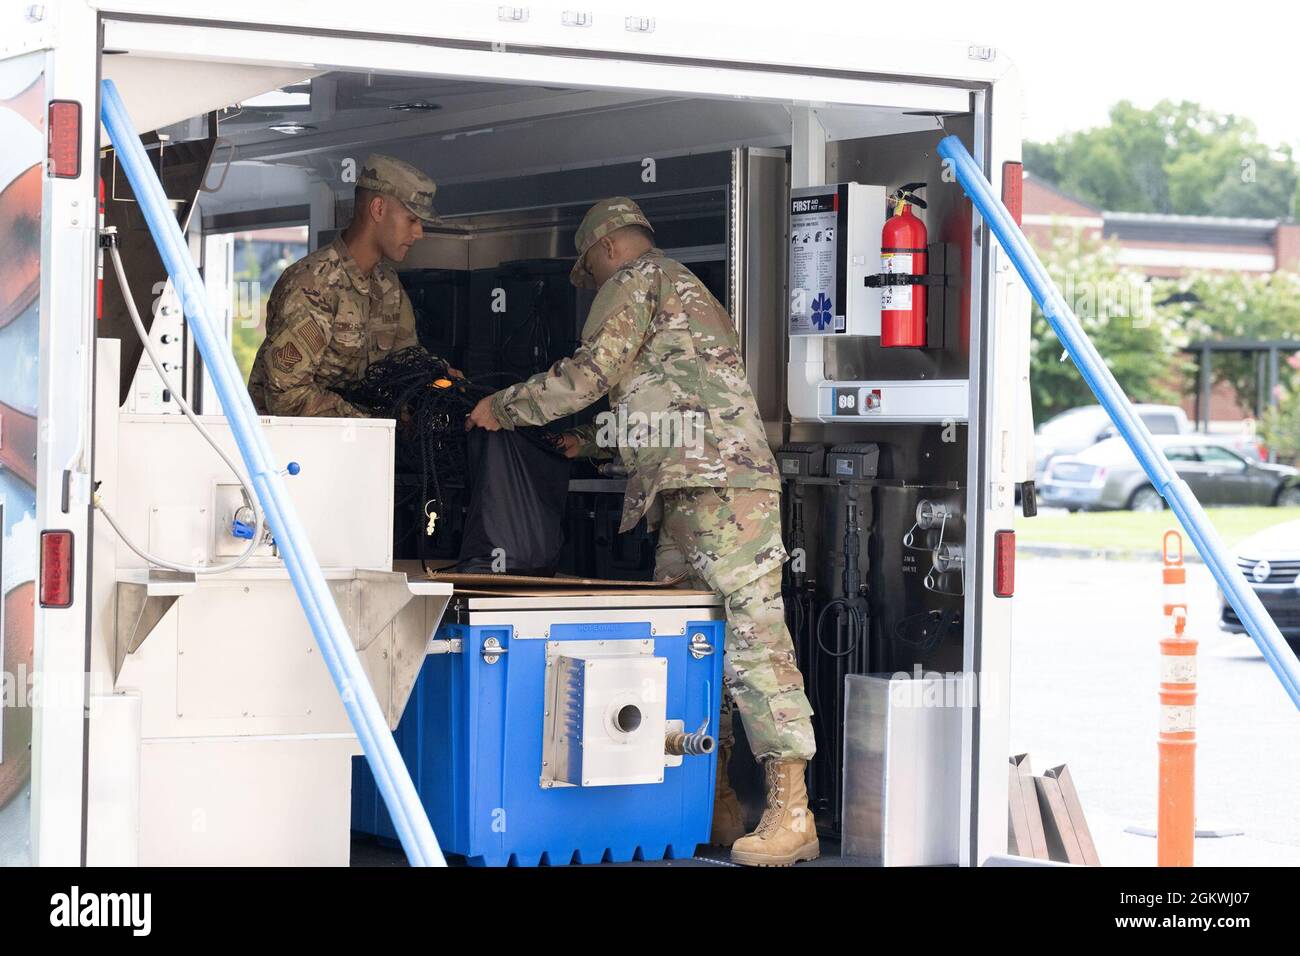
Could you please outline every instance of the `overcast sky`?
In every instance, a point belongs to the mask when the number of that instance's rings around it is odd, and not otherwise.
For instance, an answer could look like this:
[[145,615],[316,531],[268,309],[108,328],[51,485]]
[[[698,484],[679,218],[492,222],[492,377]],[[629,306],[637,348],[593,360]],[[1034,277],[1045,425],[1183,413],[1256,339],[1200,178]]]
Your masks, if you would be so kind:
[[1300,145],[1300,81],[1300,6],[1286,0],[1177,0],[1081,0],[1077,2],[1012,0],[927,0],[917,4],[881,3],[876,0],[774,0],[620,0],[614,5],[624,12],[656,11],[665,16],[704,9],[711,18],[737,17],[772,4],[776,15],[796,29],[800,9],[818,9],[842,16],[861,30],[879,22],[882,43],[907,43],[924,36],[993,45],[1012,56],[1025,79],[1025,138],[1042,140],[1068,130],[1104,124],[1109,106],[1125,97],[1146,108],[1164,98],[1193,100],[1219,112],[1233,112],[1252,118],[1267,143]]

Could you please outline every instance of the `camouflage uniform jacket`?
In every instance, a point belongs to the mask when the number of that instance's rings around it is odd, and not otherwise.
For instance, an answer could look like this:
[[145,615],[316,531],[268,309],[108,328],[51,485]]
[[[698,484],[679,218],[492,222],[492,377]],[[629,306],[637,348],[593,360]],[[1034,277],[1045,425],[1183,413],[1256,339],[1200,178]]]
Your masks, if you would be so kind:
[[249,394],[258,413],[288,416],[365,417],[365,413],[333,392],[331,388],[360,380],[369,365],[401,349],[418,344],[412,307],[392,267],[381,261],[368,276],[362,274],[341,237],[288,267],[274,286],[267,306],[267,334],[256,356],[248,384]]
[[612,414],[606,422],[581,429],[584,454],[616,446],[629,472],[621,530],[631,529],[665,489],[708,486],[780,490],[778,473],[745,372],[735,328],[727,312],[687,268],[653,248],[617,272],[600,288],[582,333],[582,343],[574,355],[556,362],[549,370],[493,395],[492,410],[504,428],[543,424],[581,410],[608,393]]

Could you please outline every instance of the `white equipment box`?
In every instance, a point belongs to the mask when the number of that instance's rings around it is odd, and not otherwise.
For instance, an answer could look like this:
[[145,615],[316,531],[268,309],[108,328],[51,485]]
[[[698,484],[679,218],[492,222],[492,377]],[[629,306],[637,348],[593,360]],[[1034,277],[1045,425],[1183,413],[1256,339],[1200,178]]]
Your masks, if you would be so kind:
[[[234,514],[244,501],[236,478],[184,416],[120,414],[117,427],[118,473],[115,479],[100,472],[106,503],[129,536],[153,553],[185,564],[222,565],[243,552],[248,541],[231,533]],[[325,568],[392,569],[394,421],[385,419],[263,418],[262,427],[282,469],[295,461],[302,470],[283,479],[305,526],[319,563]],[[225,417],[202,416],[204,424],[235,462],[241,459]],[[284,567],[269,543],[263,543],[245,567]],[[144,567],[144,561],[123,545],[118,548],[118,567]]]

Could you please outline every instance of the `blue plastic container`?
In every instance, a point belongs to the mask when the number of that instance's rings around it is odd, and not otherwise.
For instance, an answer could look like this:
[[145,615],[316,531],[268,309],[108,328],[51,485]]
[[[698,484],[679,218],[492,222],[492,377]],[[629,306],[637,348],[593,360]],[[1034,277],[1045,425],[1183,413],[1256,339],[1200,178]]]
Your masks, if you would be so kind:
[[[443,849],[476,865],[553,865],[688,857],[709,837],[717,753],[683,757],[681,765],[665,767],[663,783],[602,786],[543,786],[542,771],[548,641],[652,640],[654,657],[667,658],[666,718],[682,720],[688,732],[697,730],[708,715],[708,733],[716,735],[721,689],[724,621],[704,619],[685,622],[684,633],[664,634],[662,610],[646,610],[646,621],[606,623],[563,623],[565,611],[557,611],[542,635],[520,637],[511,624],[445,624],[436,637],[461,640],[463,652],[428,656],[394,736]],[[353,830],[393,839],[396,835],[365,760],[357,758],[353,770]],[[481,648],[492,637],[506,650],[493,664],[484,659]],[[702,633],[714,650],[700,657],[691,652],[690,638]],[[675,612],[705,616],[716,609],[697,607]],[[483,620],[489,611],[461,616],[472,621]],[[582,656],[571,644],[566,654]]]

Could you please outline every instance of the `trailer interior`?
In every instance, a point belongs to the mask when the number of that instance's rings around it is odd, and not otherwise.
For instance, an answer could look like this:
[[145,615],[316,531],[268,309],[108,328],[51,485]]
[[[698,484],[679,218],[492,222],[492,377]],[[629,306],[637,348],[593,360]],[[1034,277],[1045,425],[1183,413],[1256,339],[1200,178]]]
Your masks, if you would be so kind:
[[[975,812],[971,714],[961,708],[889,745],[923,755],[911,771],[889,764],[879,701],[848,675],[961,675],[978,671],[980,596],[965,557],[985,548],[971,508],[979,468],[970,390],[979,386],[982,291],[970,208],[934,150],[942,135],[957,134],[973,151],[984,136],[983,100],[967,88],[898,83],[880,105],[620,87],[614,74],[589,87],[409,71],[167,59],[111,46],[103,51],[101,73],[118,84],[204,276],[212,314],[245,361],[264,330],[262,303],[287,263],[332,241],[350,217],[356,173],[369,152],[390,153],[434,178],[439,218],[396,268],[414,307],[421,344],[475,380],[520,381],[574,351],[593,296],[568,284],[575,228],[589,205],[609,195],[634,197],[654,225],[656,244],[699,276],[738,324],[750,383],[783,474],[787,617],[814,710],[819,749],[807,781],[827,862],[959,862],[970,859]],[[204,582],[152,569],[97,520],[90,660],[106,685],[89,737],[88,861],[110,863],[397,863],[401,851],[356,792],[363,762],[270,544],[241,571]],[[424,676],[430,657],[474,654],[438,628],[527,614],[631,624],[637,607],[613,609],[608,595],[489,605],[429,579],[424,571],[456,559],[467,488],[448,487],[433,535],[421,478],[393,460],[393,423],[263,418],[273,446],[302,464],[289,486],[392,727],[444,705]],[[215,565],[243,546],[224,535],[238,486],[181,415],[132,329],[121,290],[106,266],[96,383],[96,479],[129,534],[154,549]],[[791,191],[840,182],[873,185],[873,223],[888,212],[876,197],[922,182],[933,274],[923,348],[884,348],[876,335],[808,337],[790,335]],[[202,416],[221,416],[218,400],[116,158],[101,133],[105,223],[114,227],[135,300],[168,372]],[[625,481],[587,461],[573,464],[560,574],[649,582],[657,538],[644,524],[618,535]],[[580,847],[503,844],[506,862],[526,864],[694,857],[674,839],[619,836]],[[426,730],[400,738],[417,783],[467,771]],[[881,835],[882,794],[915,801],[911,858]],[[761,780],[739,724],[731,774],[753,821],[761,810]],[[705,595],[675,606],[654,595],[645,614],[718,621],[722,609]],[[700,802],[711,800],[712,773],[689,754],[666,769],[690,768]],[[430,813],[441,840],[456,855],[458,822]],[[475,666],[523,667],[514,647],[498,661]],[[632,802],[654,785],[623,787]],[[511,761],[488,746],[479,761]],[[526,754],[535,791],[537,753]]]

